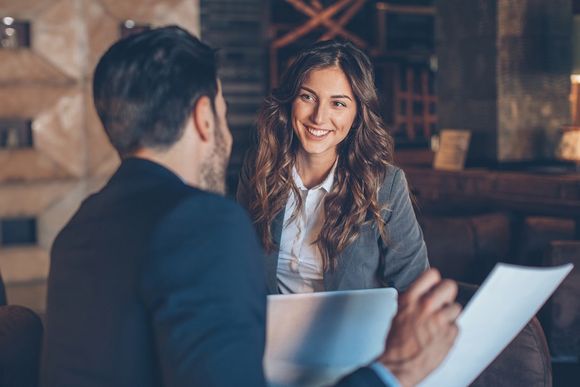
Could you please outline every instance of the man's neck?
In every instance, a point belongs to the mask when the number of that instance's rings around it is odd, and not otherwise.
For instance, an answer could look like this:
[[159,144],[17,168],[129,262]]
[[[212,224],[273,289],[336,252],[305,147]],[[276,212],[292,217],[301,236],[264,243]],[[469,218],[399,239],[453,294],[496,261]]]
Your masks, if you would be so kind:
[[159,164],[168,169],[184,181],[187,185],[195,186],[203,189],[201,182],[199,167],[196,163],[192,162],[188,163],[184,156],[174,150],[170,150],[166,152],[162,152],[150,149],[151,148],[141,148],[133,153],[132,156],[135,157],[145,159]]

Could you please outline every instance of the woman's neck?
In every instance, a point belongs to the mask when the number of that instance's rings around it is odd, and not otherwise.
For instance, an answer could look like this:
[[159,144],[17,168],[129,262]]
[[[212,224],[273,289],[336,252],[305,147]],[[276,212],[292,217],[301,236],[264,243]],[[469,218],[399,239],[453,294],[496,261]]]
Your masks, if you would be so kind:
[[299,150],[296,155],[296,169],[305,187],[309,189],[322,183],[328,175],[334,164],[337,157],[336,153],[311,155]]

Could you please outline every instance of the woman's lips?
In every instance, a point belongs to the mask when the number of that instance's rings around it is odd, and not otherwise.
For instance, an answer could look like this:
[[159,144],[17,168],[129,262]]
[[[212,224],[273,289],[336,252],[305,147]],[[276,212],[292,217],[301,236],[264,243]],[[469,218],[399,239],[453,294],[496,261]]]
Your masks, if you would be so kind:
[[310,126],[305,126],[306,130],[311,136],[316,138],[318,139],[325,138],[332,130],[323,129],[308,127]]

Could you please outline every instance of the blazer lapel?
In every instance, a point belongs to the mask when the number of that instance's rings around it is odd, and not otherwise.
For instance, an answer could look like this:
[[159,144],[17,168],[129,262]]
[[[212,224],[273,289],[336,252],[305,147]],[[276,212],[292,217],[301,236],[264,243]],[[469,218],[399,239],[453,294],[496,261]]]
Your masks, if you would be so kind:
[[355,270],[350,265],[353,260],[351,254],[349,247],[348,245],[344,252],[340,254],[336,257],[336,265],[334,269],[330,269],[323,273],[323,278],[325,289],[325,291],[329,291],[342,290],[341,285],[343,279],[346,273],[350,270]]

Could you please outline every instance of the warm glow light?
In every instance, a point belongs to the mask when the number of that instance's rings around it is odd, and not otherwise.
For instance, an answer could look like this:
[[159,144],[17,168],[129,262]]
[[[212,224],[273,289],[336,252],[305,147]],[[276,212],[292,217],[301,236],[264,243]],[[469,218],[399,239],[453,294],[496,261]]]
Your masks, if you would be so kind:
[[580,74],[572,74],[571,77],[571,82],[574,83],[580,84]]
[[573,130],[568,130],[563,133],[559,146],[557,150],[557,156],[563,160],[567,160],[579,162],[580,160],[580,130],[574,130],[571,128]]
[[5,17],[1,20],[3,20],[3,24],[6,24],[4,25],[9,26],[13,24],[14,20],[12,17]]

